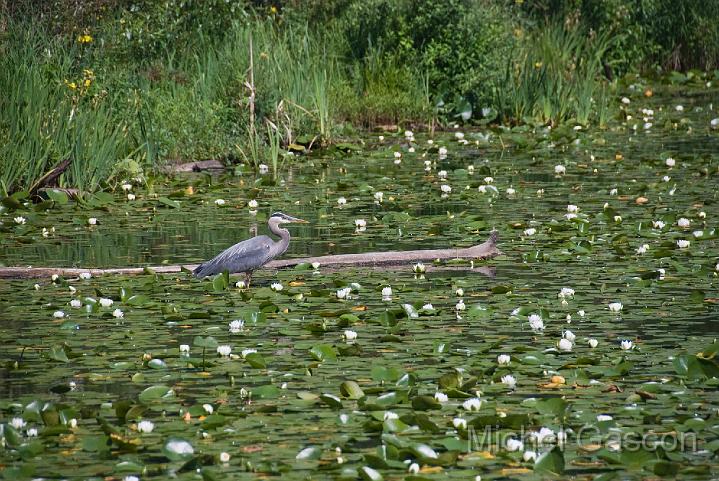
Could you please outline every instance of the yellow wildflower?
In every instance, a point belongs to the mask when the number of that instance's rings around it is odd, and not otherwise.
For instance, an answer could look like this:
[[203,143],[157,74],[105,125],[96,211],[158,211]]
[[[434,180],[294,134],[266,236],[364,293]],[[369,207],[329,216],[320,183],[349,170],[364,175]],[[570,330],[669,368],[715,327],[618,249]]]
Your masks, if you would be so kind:
[[273,4],[270,8],[270,12],[273,14],[277,14],[278,10],[276,6],[274,5]]
[[543,63],[541,62],[535,62],[534,66],[535,66],[536,69],[540,69],[543,65]]
[[66,80],[65,81],[66,86],[72,90],[76,89],[77,88],[77,84],[74,82],[70,82]]
[[93,40],[92,36],[87,34],[83,34],[85,35],[79,35],[77,39],[78,43],[91,43]]
[[84,81],[84,85],[87,89],[91,84],[91,79],[87,78]]

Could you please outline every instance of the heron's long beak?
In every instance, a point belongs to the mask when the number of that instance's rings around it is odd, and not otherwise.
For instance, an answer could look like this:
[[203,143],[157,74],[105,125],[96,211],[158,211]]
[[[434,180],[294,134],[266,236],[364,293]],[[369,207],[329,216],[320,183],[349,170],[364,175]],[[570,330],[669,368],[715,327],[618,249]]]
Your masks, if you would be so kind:
[[309,223],[309,221],[293,217],[291,218],[291,222],[296,223]]

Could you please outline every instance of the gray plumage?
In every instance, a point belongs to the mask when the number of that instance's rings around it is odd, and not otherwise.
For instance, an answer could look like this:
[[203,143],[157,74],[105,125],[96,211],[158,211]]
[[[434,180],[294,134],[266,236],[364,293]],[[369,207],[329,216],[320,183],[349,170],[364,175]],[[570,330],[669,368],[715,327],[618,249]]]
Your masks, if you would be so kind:
[[287,250],[290,240],[290,232],[278,226],[283,223],[306,223],[306,221],[276,211],[268,220],[268,226],[271,232],[281,238],[278,242],[266,235],[257,236],[238,243],[225,250],[212,259],[199,265],[193,272],[195,277],[202,278],[227,271],[231,273],[245,273],[248,285],[253,271],[263,266],[271,260],[281,255]]

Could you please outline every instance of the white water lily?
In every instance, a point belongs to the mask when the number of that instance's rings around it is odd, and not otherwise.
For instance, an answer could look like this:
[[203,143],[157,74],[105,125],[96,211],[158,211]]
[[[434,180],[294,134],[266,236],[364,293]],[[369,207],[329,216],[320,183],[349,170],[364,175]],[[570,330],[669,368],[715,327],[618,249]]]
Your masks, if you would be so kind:
[[620,215],[615,215],[613,218],[614,222],[619,223],[621,223],[623,219],[622,218]]
[[79,278],[82,280],[87,280],[91,278],[92,276],[90,272],[83,272],[79,274]]
[[566,210],[570,213],[577,213],[579,210],[578,206],[572,204],[568,204]]
[[358,335],[356,331],[350,330],[345,330],[343,333],[343,337],[347,342],[351,342],[356,340]]
[[480,410],[482,405],[482,400],[479,398],[472,398],[465,400],[462,405],[462,407],[466,410],[471,412],[475,412]]
[[506,375],[501,377],[501,382],[507,386],[511,389],[514,389],[516,386],[516,378],[512,375]]
[[76,428],[78,423],[76,418],[73,418],[68,421],[68,424],[71,429],[75,429]]
[[710,127],[713,129],[719,129],[719,118],[715,118],[710,121]]
[[686,228],[690,227],[691,222],[689,219],[685,218],[682,217],[677,220],[677,225],[682,228]]
[[690,242],[689,240],[679,239],[681,240],[677,240],[677,246],[680,248],[686,248],[690,246]]
[[527,450],[526,452],[525,450],[522,456],[523,461],[527,462],[531,462],[535,461],[538,457],[538,455],[536,451],[531,450]]
[[558,347],[560,351],[568,352],[572,350],[573,346],[573,343],[567,339],[565,338],[561,338],[558,343]]
[[221,452],[219,456],[220,461],[223,463],[227,463],[230,461],[231,457],[231,456],[229,453],[225,452]]
[[510,356],[505,354],[502,354],[497,357],[497,363],[501,366],[507,366],[509,365],[511,361],[511,357]]
[[23,429],[25,427],[26,423],[24,419],[20,417],[15,417],[11,419],[9,423],[14,429],[19,430]]
[[454,135],[457,140],[461,140],[464,139],[465,136],[464,133],[460,132],[456,132]]
[[631,104],[630,103],[630,99],[626,97],[622,97],[621,99],[621,103],[625,105]]
[[53,317],[56,318],[64,318],[65,316],[65,315],[64,311],[60,310],[53,312]]
[[558,294],[559,299],[560,298],[570,298],[574,296],[575,294],[575,290],[571,288],[565,287],[563,287]]
[[258,352],[257,349],[252,348],[249,348],[242,350],[240,355],[243,359],[247,357],[248,355],[253,354]]
[[385,137],[383,135],[380,135],[379,134],[378,139],[380,142],[384,141]]
[[486,184],[490,184],[494,182],[494,178],[490,176],[488,176],[483,179]]
[[506,440],[506,449],[511,452],[519,451],[524,449],[524,445],[523,442],[517,439],[513,438],[510,438]]
[[[422,306],[423,311],[424,310],[434,310],[434,308],[432,304],[431,303],[427,303]],[[718,266],[719,268],[719,263]]]
[[445,170],[441,170],[437,172],[437,176],[441,179],[445,179],[447,176],[447,171]]
[[246,285],[245,281],[241,280],[235,283],[235,286],[240,289],[244,289],[246,286]]
[[510,187],[506,189],[506,194],[511,196],[516,194],[516,190],[514,188]]
[[241,332],[244,328],[245,321],[241,319],[237,319],[232,321],[228,324],[229,332],[234,334],[237,333]]
[[657,220],[652,222],[654,228],[657,229],[662,229],[665,227],[666,223],[660,220]]
[[525,229],[523,233],[524,233],[525,236],[532,236],[536,234],[536,229],[534,228],[527,228],[529,229]]
[[259,173],[262,174],[267,174],[269,171],[269,167],[265,164],[260,164],[259,167]]
[[381,292],[383,299],[387,300],[391,299],[392,293],[392,288],[388,286],[386,287],[384,287]]
[[567,330],[563,332],[563,338],[566,339],[571,342],[574,343],[576,336],[572,331],[568,330]]
[[33,288],[35,289],[33,290],[39,291],[41,287],[38,283],[34,284]]
[[133,186],[131,184],[127,183],[122,183],[121,186],[122,190],[126,192],[131,190]]
[[533,331],[540,331],[544,329],[545,327],[544,323],[540,315],[536,314],[531,314],[528,318],[528,320],[530,327]]
[[623,308],[623,304],[620,302],[613,302],[608,304],[608,307],[611,312],[620,312]]
[[124,313],[121,309],[117,308],[112,313],[113,317],[118,318],[122,318],[124,317]]
[[435,392],[434,396],[435,400],[439,402],[440,403],[445,403],[447,402],[449,398],[448,397],[445,393],[439,392]]
[[270,288],[274,291],[278,292],[283,290],[283,286],[280,282],[276,282],[271,284]]
[[342,206],[346,205],[347,201],[345,197],[339,197],[337,200],[337,204],[341,206]]
[[451,193],[452,189],[451,186],[447,185],[448,184],[445,184],[441,185],[441,190],[443,194],[447,194]]
[[21,225],[26,223],[26,218],[25,218],[22,216],[16,216],[18,217],[14,217],[14,222],[17,224]]
[[76,308],[78,308],[82,306],[82,302],[80,300],[76,299],[72,299],[70,302],[71,307]]
[[448,151],[446,147],[442,146],[440,146],[438,150],[438,154],[440,158],[443,158],[447,156],[448,155]]
[[355,219],[354,223],[357,228],[365,228],[366,226],[366,221],[363,219]]
[[596,418],[598,422],[605,422],[613,420],[613,417],[609,415],[607,415],[599,414],[601,415],[597,415]]
[[375,192],[374,197],[376,203],[382,203],[383,201],[383,192],[379,191],[377,192]]
[[413,266],[413,272],[421,274],[426,272],[426,266],[421,262],[419,262]]
[[675,110],[679,112],[683,112],[684,111],[684,107],[681,105],[676,105],[675,108]]
[[408,468],[408,473],[413,474],[418,474],[420,470],[420,465],[419,467],[418,463],[411,463]]
[[99,301],[102,307],[109,307],[113,305],[114,303],[115,302],[111,299],[107,298],[100,298]]
[[183,344],[179,345],[179,350],[181,354],[189,354],[190,352],[190,346],[186,344]]
[[618,195],[618,189],[616,188],[612,188],[609,193],[610,196],[613,196]]
[[339,299],[350,299],[351,289],[350,287],[344,287],[346,288],[338,289],[336,292],[336,297]]
[[459,417],[455,418],[454,417],[452,422],[455,429],[460,430],[466,430],[467,428],[467,423],[466,419]]
[[561,175],[566,173],[566,167],[563,165],[559,164],[555,166],[554,169],[555,174]]
[[253,210],[258,208],[258,201],[254,199],[248,201],[248,207]]
[[216,348],[217,353],[221,356],[226,357],[230,355],[231,351],[232,351],[231,346],[227,345],[221,345]]
[[668,157],[665,161],[665,164],[669,167],[673,167],[676,165],[676,161],[672,157]]
[[42,230],[42,235],[45,239],[46,238],[50,236],[50,231],[45,227],[43,227]]
[[623,350],[629,350],[633,349],[634,345],[633,341],[629,340],[622,340],[620,343],[620,348]]
[[225,200],[220,198],[221,199],[217,199],[214,201],[215,205],[220,206],[221,206],[225,205],[226,201]]
[[92,217],[94,218],[89,218],[87,222],[88,222],[89,225],[96,225],[97,223],[97,218]]
[[207,414],[213,414],[214,410],[214,408],[211,404],[207,403],[202,405],[203,408]]
[[36,437],[38,436],[38,432],[37,428],[29,428],[26,433],[28,437]]
[[577,214],[573,213],[568,213],[564,215],[567,220],[571,220],[577,218]]
[[464,303],[462,299],[461,298],[455,306],[455,309],[458,311],[463,311],[466,309],[466,305]]
[[143,420],[137,423],[137,430],[142,433],[151,433],[154,429],[154,423],[148,420]]
[[636,253],[641,255],[646,253],[649,248],[649,245],[647,244],[643,244],[637,248]]
[[591,338],[588,340],[588,344],[591,349],[596,348],[598,344],[598,340],[593,338]]

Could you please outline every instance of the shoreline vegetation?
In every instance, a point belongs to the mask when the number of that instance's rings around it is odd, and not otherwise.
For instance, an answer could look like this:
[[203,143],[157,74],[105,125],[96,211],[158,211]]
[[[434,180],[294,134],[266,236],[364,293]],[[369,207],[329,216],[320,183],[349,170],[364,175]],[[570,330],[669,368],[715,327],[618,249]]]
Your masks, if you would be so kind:
[[85,2],[0,2],[0,87],[5,94],[0,101],[0,196],[33,196],[44,185],[89,192],[114,189],[123,179],[138,178],[176,162],[213,159],[258,170],[262,164],[276,173],[284,164],[313,149],[334,145],[364,130],[419,128],[432,131],[456,124],[473,129],[574,125],[602,128],[621,112],[617,107],[621,89],[638,74],[680,84],[687,79],[717,80],[719,55],[718,6],[711,2],[655,0],[640,3],[567,1],[518,2],[453,0],[447,2],[374,0],[367,2],[344,0],[275,3],[215,0],[205,2],[96,0]]

